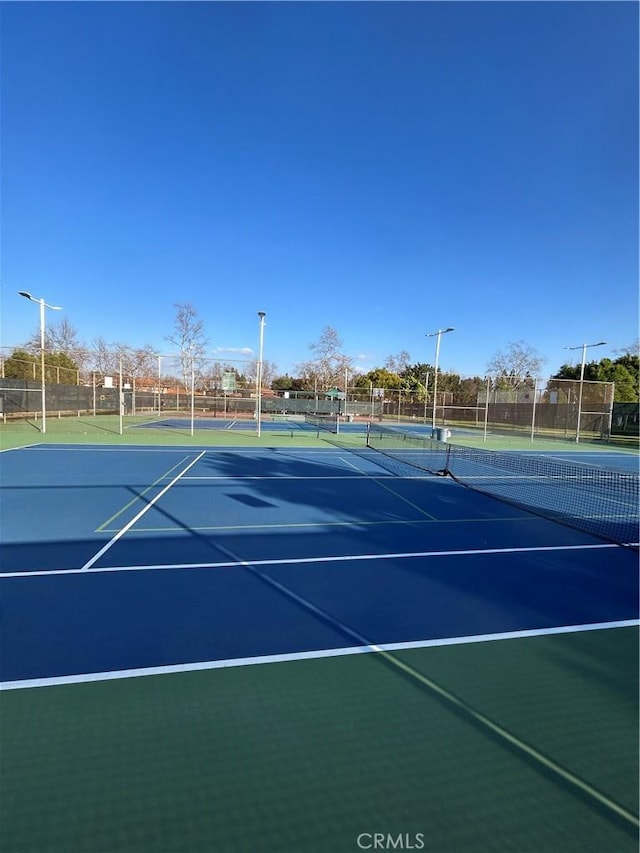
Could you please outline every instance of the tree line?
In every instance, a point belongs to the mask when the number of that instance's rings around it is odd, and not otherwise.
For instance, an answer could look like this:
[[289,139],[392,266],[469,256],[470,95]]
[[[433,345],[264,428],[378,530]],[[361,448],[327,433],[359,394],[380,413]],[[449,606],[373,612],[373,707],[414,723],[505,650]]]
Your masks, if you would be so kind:
[[[276,376],[271,386],[275,390],[314,391],[332,387],[343,388],[348,381],[349,388],[371,393],[376,389],[401,393],[408,401],[424,401],[434,386],[435,367],[428,362],[413,362],[406,351],[387,357],[383,366],[361,373],[355,370],[353,360],[344,354],[342,341],[335,329],[326,326],[318,341],[309,345],[313,357],[297,365],[295,376],[286,375]],[[482,376],[464,377],[452,372],[444,372],[438,367],[437,391],[454,395],[457,405],[476,405],[480,395],[485,392],[488,376],[492,390],[516,392],[535,389],[536,378],[540,378],[544,359],[534,348],[522,341],[515,341],[493,354]],[[639,398],[639,371],[638,342],[622,350],[619,357],[613,360],[607,358],[586,364],[584,376],[585,381],[615,382],[615,402],[637,402]],[[581,366],[565,364],[550,378],[555,379],[580,380]]]
[[[157,348],[150,344],[133,347],[121,341],[109,341],[99,336],[88,343],[84,342],[71,322],[66,318],[57,323],[50,324],[45,331],[45,378],[47,382],[76,383],[79,377],[85,382],[92,382],[92,376],[118,376],[121,371],[126,380],[161,377],[162,386],[180,385],[189,389],[193,370],[195,386],[202,390],[222,388],[224,374],[233,373],[236,387],[250,387],[257,375],[256,359],[246,359],[240,363],[207,357],[208,338],[205,333],[204,324],[193,304],[176,302],[173,329],[164,339],[171,354],[158,353]],[[15,349],[3,362],[4,377],[18,379],[40,379],[40,331],[36,330],[26,342]],[[271,382],[276,366],[265,360],[263,367],[264,381]]]
[[[233,373],[238,387],[250,387],[257,377],[257,361],[252,359],[240,364],[207,358],[208,341],[203,322],[193,304],[176,302],[173,329],[164,339],[175,351],[170,358],[162,355],[150,344],[135,348],[119,341],[109,342],[99,336],[88,346],[81,341],[75,328],[66,318],[49,326],[45,334],[45,377],[48,382],[77,381],[69,377],[90,374],[117,375],[120,369],[127,378],[157,377],[163,367],[159,359],[166,359],[165,371],[178,368],[179,377],[166,372],[162,375],[167,384],[172,381],[190,387],[192,370],[196,386],[206,390],[221,388],[223,373]],[[425,400],[433,387],[435,370],[429,362],[413,362],[406,350],[387,357],[383,365],[363,373],[356,369],[353,359],[344,353],[343,342],[335,328],[326,326],[316,341],[309,344],[310,357],[295,366],[295,375],[279,374],[273,362],[264,360],[262,373],[264,387],[277,391],[301,391],[321,393],[333,388],[371,393],[376,389],[401,393],[413,401]],[[536,377],[540,377],[544,359],[534,348],[522,341],[515,341],[493,354],[482,375],[465,377],[438,369],[438,391],[455,394],[457,405],[475,405],[490,376],[492,389],[514,392],[534,388]],[[615,402],[638,402],[640,367],[637,342],[621,350],[617,358],[585,363],[584,377],[586,381],[615,383]],[[4,374],[6,378],[29,379],[39,378],[40,336],[39,329],[4,361]],[[552,379],[580,380],[581,365],[562,364]]]

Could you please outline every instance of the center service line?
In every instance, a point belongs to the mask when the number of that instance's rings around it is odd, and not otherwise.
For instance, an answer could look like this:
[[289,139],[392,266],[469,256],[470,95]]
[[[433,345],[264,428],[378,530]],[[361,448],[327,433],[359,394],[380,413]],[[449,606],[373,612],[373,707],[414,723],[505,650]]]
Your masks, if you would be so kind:
[[202,450],[198,456],[194,459],[164,488],[133,518],[98,552],[81,568],[81,572],[89,569],[148,511],[167,491],[197,463],[206,452],[206,450]]

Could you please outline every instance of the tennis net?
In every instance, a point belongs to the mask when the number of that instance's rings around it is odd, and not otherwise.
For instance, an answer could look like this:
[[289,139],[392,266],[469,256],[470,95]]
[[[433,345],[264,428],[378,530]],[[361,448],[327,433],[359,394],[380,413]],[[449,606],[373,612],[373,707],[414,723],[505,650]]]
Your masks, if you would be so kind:
[[495,451],[450,444],[377,425],[370,425],[366,444],[380,453],[380,464],[393,473],[406,473],[407,466],[431,473],[450,477],[465,486],[526,510],[606,540],[639,549],[639,473],[605,469],[589,465],[576,465],[540,456]]
[[329,413],[317,413],[313,414],[305,413],[305,423],[309,425],[335,433],[339,433],[339,417],[337,414]]

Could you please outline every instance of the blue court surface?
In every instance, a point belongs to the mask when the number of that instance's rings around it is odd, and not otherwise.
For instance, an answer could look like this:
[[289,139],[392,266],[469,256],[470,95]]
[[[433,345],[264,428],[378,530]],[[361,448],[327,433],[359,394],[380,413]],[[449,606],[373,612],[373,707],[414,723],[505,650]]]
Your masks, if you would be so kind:
[[[261,419],[260,428],[263,433],[284,433],[304,435],[335,433],[361,434],[366,432],[367,421],[350,421],[341,418],[336,426],[335,420],[315,418],[315,422],[306,422],[302,416],[277,415],[279,416],[265,416]],[[255,419],[245,417],[237,418],[230,416],[199,416],[195,414],[193,420],[194,430],[205,430],[255,433],[258,424]],[[129,427],[136,430],[155,429],[169,432],[174,431],[189,431],[191,427],[191,417],[186,413],[179,415],[163,415],[151,417]]]
[[4,453],[2,596],[4,608],[2,682],[8,682],[341,648],[371,644],[412,644],[449,638],[592,624],[615,624],[638,618],[637,554],[428,475],[389,476],[372,454],[342,450],[109,448],[41,446]]

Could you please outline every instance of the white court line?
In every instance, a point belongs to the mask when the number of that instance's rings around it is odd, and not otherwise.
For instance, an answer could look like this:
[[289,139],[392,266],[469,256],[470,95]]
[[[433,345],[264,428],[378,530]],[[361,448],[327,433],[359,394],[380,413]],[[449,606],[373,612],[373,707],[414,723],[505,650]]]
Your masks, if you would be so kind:
[[2,452],[35,448],[44,451],[94,452],[115,453],[123,452],[140,453],[173,453],[188,450],[193,452],[201,450],[245,455],[260,454],[266,451],[273,452],[279,455],[283,454],[306,457],[316,455],[320,456],[333,455],[342,452],[334,449],[312,448],[301,447],[283,450],[283,448],[239,447],[232,447],[225,445],[207,445],[206,447],[189,445],[174,445],[159,447],[154,447],[130,445],[122,446],[82,445],[65,444],[57,445],[46,445],[42,443],[36,443],[12,448],[5,448]]
[[382,481],[382,479],[389,479],[387,478],[379,478],[374,474],[368,474],[345,457],[340,457],[340,460],[348,467],[356,471],[360,475],[364,474],[365,479],[375,483],[386,491],[405,503],[419,513],[435,522],[437,518],[417,504],[405,497]]
[[640,620],[622,620],[612,622],[523,630],[507,632],[381,644],[370,644],[287,653],[168,665],[101,672],[97,672],[0,682],[0,690],[11,690],[117,680],[157,675],[165,675],[225,668],[347,656],[378,651],[388,652],[499,641],[576,633],[639,626]]
[[108,542],[82,567],[80,571],[86,571],[90,569],[98,559],[104,555],[154,504],[194,465],[199,461],[199,460],[207,451],[203,450],[197,457],[190,462],[185,469],[181,472],[164,488],[132,519]]
[[372,480],[372,475],[376,479],[409,480],[432,480],[434,476],[423,474],[397,476],[392,474],[387,473],[381,476],[377,475],[344,473],[340,475],[321,475],[317,476],[309,475],[289,475],[285,476],[279,475],[206,475],[188,476],[183,479],[187,481],[228,480],[244,481],[245,480],[277,480],[283,482],[291,480],[358,480],[365,479]]
[[140,453],[172,453],[183,452],[187,450],[193,451],[202,449],[188,445],[178,445],[154,448],[150,447],[137,447],[133,445],[127,446],[95,446],[73,445],[54,445],[34,444],[15,448],[7,448],[7,450],[13,449],[17,450],[33,448],[37,448],[42,451],[51,451],[56,452],[60,451],[98,453],[98,452],[113,453],[129,452]]
[[[365,554],[256,560],[251,562],[251,566],[295,565],[399,559],[428,558],[497,555],[508,555],[522,553],[534,553],[615,549],[622,547],[614,543],[518,547],[483,549],[451,550]],[[95,573],[168,570],[217,569],[244,566],[246,561],[236,560],[215,562],[153,564],[134,566],[112,566],[93,568],[88,567],[63,569],[24,571],[0,573],[0,579],[43,577],[59,575],[70,575],[89,572]],[[130,527],[142,513],[138,514],[126,528]],[[121,536],[125,529],[116,535]],[[145,507],[144,512],[151,506]]]

